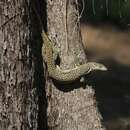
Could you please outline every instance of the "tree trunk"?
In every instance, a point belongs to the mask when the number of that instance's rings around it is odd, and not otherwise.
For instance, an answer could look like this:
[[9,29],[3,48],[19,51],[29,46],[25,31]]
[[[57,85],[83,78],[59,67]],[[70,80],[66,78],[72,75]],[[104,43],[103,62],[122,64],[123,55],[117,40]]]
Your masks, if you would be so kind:
[[[40,102],[44,101],[41,99],[38,103],[38,94],[42,97],[43,95],[36,92],[38,86],[40,90],[42,85],[43,88],[43,79],[41,79],[42,73],[38,74],[37,67],[39,62],[39,69],[41,67],[40,63],[42,64],[39,57],[38,58],[39,53],[38,46],[33,40],[34,35],[36,35],[32,33],[38,30],[34,30],[34,23],[32,23],[32,17],[30,5],[31,0],[21,0],[5,1],[1,0],[0,3],[0,130],[38,130],[38,119],[44,118],[40,116],[38,117],[38,105],[42,106]],[[38,52],[34,52],[35,49]],[[39,114],[40,115],[44,116],[43,114]],[[41,84],[39,87],[38,84]],[[40,54],[41,56],[41,51]],[[45,127],[40,127],[43,128]]]
[[[94,93],[95,93],[92,87],[88,86],[84,89],[79,85],[76,86],[75,84],[67,85],[57,85],[57,83],[56,82],[55,86],[51,80],[48,80],[46,86],[47,97],[48,103],[48,107],[47,111],[48,117],[48,125],[51,130],[102,130],[106,129],[102,127],[101,122],[101,117],[98,111],[95,98],[94,97]],[[77,6],[78,4],[76,0],[47,0],[47,27],[49,36],[53,43],[56,43],[55,47],[59,48],[60,52],[60,67],[63,69],[69,69],[75,67],[75,65],[79,65],[85,63],[86,59],[85,53],[82,45],[82,41],[81,39],[78,15],[78,8]],[[67,52],[67,48],[68,46],[68,50]]]

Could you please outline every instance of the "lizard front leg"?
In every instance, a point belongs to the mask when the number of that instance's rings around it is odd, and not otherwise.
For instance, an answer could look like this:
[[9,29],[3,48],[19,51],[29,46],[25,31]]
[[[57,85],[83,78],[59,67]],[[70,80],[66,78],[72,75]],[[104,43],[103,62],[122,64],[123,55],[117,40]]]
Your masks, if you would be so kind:
[[52,45],[53,51],[53,57],[54,61],[56,61],[59,55],[59,51],[60,53],[59,49],[53,46]]

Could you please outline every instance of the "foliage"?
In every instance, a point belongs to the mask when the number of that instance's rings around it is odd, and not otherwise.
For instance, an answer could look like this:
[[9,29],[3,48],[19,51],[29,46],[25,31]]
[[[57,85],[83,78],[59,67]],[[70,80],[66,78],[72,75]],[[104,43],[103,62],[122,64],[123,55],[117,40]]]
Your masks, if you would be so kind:
[[[99,22],[110,21],[114,23],[120,23],[118,24],[128,25],[126,24],[130,23],[130,13],[129,15],[130,9],[130,0],[86,0],[85,3],[85,7],[82,20],[84,22],[88,21],[93,22],[97,22],[95,23]],[[81,0],[80,0],[80,4],[81,6],[82,5]],[[81,8],[82,10],[82,7],[80,6]]]

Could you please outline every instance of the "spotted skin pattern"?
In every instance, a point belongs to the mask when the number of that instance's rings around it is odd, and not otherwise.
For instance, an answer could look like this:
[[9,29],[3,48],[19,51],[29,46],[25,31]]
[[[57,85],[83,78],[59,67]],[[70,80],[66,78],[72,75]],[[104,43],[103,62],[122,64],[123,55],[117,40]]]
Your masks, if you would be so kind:
[[49,39],[47,34],[43,31],[42,30],[42,34],[41,34],[43,42],[42,51],[42,55],[47,65],[48,73],[49,73],[49,77],[50,77],[58,81],[63,82],[73,82],[78,79],[79,79],[83,76],[86,75],[92,71],[98,70],[102,71],[106,71],[107,69],[104,65],[99,63],[93,62],[89,62],[85,64],[78,66],[72,69],[67,70],[63,70],[58,66],[55,64],[55,60],[53,54],[54,52],[55,54],[51,40]]

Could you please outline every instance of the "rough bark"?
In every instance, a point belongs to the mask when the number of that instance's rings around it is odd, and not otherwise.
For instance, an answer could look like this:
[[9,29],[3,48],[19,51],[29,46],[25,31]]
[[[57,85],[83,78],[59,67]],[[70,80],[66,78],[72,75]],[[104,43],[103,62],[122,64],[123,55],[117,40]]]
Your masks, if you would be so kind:
[[[39,54],[38,45],[32,40],[37,36],[33,34],[34,30],[35,24],[32,24],[32,18],[30,5],[32,1],[28,0],[11,0],[6,1],[2,0],[0,3],[0,130],[34,130],[38,129],[38,119],[40,120],[44,118],[40,116],[38,118],[38,106],[42,106],[43,101],[42,99],[38,100],[38,94],[42,97],[44,95],[37,93],[37,89],[39,86],[39,92],[41,88],[38,84],[42,84],[43,80],[40,79],[42,74],[38,74],[37,67],[40,62],[40,57],[38,60],[38,52]],[[41,128],[45,128],[42,126],[41,124]],[[39,114],[40,115],[44,116],[43,114]]]
[[[54,130],[102,130],[106,129],[102,127],[101,122],[101,117],[97,108],[97,106],[96,101],[94,97],[94,93],[95,93],[92,87],[88,86],[84,89],[83,90],[82,86],[73,84],[69,85],[63,85],[55,83],[55,86],[51,80],[48,80],[46,87],[47,96],[48,104],[47,115],[48,113],[48,123],[49,129]],[[59,48],[60,52],[60,64],[61,68],[65,69],[70,68],[68,69],[75,67],[75,63],[77,65],[85,63],[86,59],[85,53],[83,49],[81,37],[79,30],[80,30],[79,24],[77,3],[76,0],[69,0],[68,4],[66,9],[66,0],[47,0],[47,27],[49,35],[49,36],[53,41],[54,42],[56,47]],[[66,43],[67,38],[69,47],[68,54],[66,51]],[[67,27],[68,33],[66,31],[66,17],[67,19]],[[69,35],[66,39],[67,33]],[[66,15],[67,12],[67,17]]]

